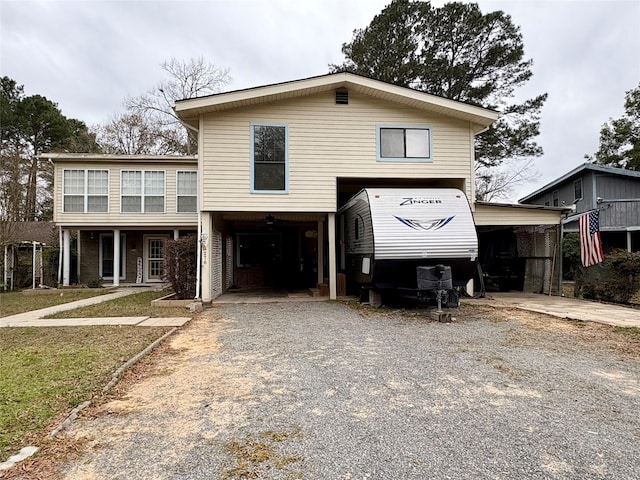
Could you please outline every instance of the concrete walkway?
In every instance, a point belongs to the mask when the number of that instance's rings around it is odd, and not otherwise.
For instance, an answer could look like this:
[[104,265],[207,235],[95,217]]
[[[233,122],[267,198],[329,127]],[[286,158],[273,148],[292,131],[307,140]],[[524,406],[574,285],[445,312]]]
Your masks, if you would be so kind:
[[578,299],[571,297],[564,297],[516,292],[504,292],[496,293],[492,292],[487,294],[487,298],[476,300],[481,302],[504,307],[516,308],[550,315],[571,320],[588,321],[623,327],[635,327],[640,328],[640,309],[619,305],[606,304],[593,301]]
[[[568,297],[563,297],[517,292],[490,292],[484,299],[464,300],[470,302],[478,302],[500,307],[521,309],[573,320],[589,321],[624,327],[640,327],[640,310],[624,306],[607,304]],[[162,326],[183,326],[191,317],[150,318],[145,316],[129,317],[78,318],[58,319],[44,319],[43,317],[56,313],[82,307],[149,290],[149,288],[125,288],[107,294],[11,316],[0,318],[0,327],[31,327],[111,325]],[[326,301],[326,298],[303,296],[305,297],[277,298],[267,296],[224,294],[213,303],[256,303],[277,302]]]
[[61,319],[45,319],[44,317],[57,313],[92,305],[137,293],[148,291],[151,288],[127,288],[118,290],[112,293],[101,295],[41,309],[0,318],[0,327],[42,327],[65,326],[112,325],[159,326],[183,326],[191,317],[152,318],[146,316],[130,317],[65,318]]

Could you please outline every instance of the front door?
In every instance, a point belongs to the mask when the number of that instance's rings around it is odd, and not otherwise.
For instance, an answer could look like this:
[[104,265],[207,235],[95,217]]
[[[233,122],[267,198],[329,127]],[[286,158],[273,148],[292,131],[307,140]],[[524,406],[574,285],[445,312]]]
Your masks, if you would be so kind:
[[236,239],[236,263],[235,280],[237,286],[258,286],[279,287],[284,277],[282,255],[282,235],[278,233],[238,233]]
[[163,280],[164,272],[164,257],[163,259],[164,243],[167,237],[145,237],[145,257],[145,281],[149,281],[151,282]]

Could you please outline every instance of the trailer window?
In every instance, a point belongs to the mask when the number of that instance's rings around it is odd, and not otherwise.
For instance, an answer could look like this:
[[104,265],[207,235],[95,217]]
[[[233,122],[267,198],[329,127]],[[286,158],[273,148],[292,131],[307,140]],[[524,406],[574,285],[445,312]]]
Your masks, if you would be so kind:
[[431,130],[429,127],[415,126],[409,127],[391,126],[377,126],[377,144],[378,160],[385,161],[431,161]]
[[358,214],[354,219],[354,238],[355,240],[359,240],[362,234],[363,236],[364,233],[364,221],[361,215]]

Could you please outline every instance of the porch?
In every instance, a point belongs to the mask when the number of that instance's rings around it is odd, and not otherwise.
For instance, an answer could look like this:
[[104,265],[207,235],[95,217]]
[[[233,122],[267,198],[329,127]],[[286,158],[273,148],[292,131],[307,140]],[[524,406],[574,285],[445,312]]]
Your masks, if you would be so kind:
[[170,229],[165,227],[140,229],[129,227],[110,229],[96,227],[89,229],[78,229],[62,228],[60,232],[62,249],[61,276],[61,284],[66,287],[74,283],[98,286],[158,286],[164,282],[164,242],[171,238],[176,239],[182,236],[196,234],[196,230],[181,228]]

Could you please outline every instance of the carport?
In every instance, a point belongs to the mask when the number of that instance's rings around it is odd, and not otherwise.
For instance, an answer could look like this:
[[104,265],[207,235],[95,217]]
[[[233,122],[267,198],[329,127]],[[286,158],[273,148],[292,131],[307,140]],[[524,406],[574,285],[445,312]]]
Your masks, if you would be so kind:
[[560,222],[571,210],[567,208],[530,205],[492,203],[479,201],[475,203],[474,217],[479,239],[479,260],[485,283],[485,288],[504,291],[510,290],[531,293],[546,293],[559,291],[561,272]]

